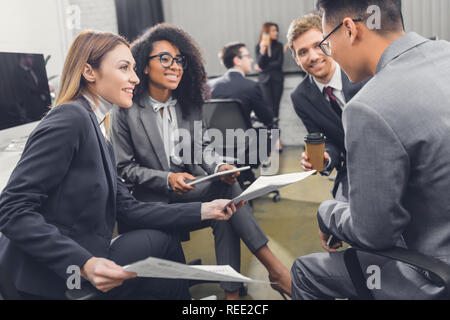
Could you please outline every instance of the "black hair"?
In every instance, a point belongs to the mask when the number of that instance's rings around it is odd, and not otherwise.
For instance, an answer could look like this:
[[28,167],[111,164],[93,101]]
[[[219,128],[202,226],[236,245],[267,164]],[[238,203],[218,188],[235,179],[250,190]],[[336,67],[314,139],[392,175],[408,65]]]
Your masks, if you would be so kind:
[[140,99],[143,95],[148,94],[149,81],[148,76],[144,73],[145,69],[148,64],[148,58],[153,49],[153,44],[158,41],[168,41],[174,46],[179,49],[180,53],[185,56],[187,63],[187,67],[179,84],[178,88],[173,91],[173,96],[177,99],[181,106],[183,117],[186,117],[192,109],[201,109],[205,100],[209,98],[210,92],[206,83],[207,79],[202,56],[198,46],[191,36],[179,28],[166,23],[162,23],[154,26],[147,30],[137,39],[132,43],[131,48],[132,53],[136,62],[137,75],[141,81],[135,88],[135,99]]
[[330,22],[337,25],[346,17],[361,18],[364,22],[371,14],[367,12],[369,7],[375,5],[380,8],[381,18],[381,28],[374,31],[381,33],[396,31],[400,29],[404,29],[401,0],[317,0],[317,8],[323,13],[328,23]]
[[227,69],[234,67],[234,63],[233,61],[236,56],[240,56],[241,54],[240,49],[246,46],[245,45],[244,43],[233,42],[228,44],[223,48],[219,54],[219,57],[224,65]]

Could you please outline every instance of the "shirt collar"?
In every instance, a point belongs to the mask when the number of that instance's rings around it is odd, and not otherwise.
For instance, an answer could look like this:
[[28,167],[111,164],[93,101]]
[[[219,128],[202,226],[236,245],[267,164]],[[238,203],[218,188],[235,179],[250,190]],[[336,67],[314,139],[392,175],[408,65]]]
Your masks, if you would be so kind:
[[163,102],[161,102],[157,100],[150,96],[149,95],[150,103],[151,105],[154,111],[154,112],[158,112],[161,108],[165,108],[167,106],[175,106],[177,103],[177,99],[175,99],[171,96],[167,101]]
[[98,104],[95,104],[93,99],[86,94],[83,94],[83,97],[87,100],[91,107],[94,113],[99,124],[103,122],[107,114],[110,112],[114,105],[106,100],[102,97],[98,95],[96,96]]
[[319,82],[313,77],[314,80],[320,91],[321,92],[323,92],[324,88],[327,87],[331,87],[336,90],[338,91],[342,91],[343,90],[342,77],[342,72],[340,67],[336,62],[336,69],[333,76],[327,84],[324,84]]
[[376,73],[380,72],[383,68],[393,60],[403,54],[407,51],[425,42],[430,41],[414,32],[409,32],[404,35],[396,40],[385,50],[380,59],[377,66]]
[[232,68],[228,69],[227,73],[235,72],[239,73],[243,76],[245,77],[245,74],[240,70],[235,68]]

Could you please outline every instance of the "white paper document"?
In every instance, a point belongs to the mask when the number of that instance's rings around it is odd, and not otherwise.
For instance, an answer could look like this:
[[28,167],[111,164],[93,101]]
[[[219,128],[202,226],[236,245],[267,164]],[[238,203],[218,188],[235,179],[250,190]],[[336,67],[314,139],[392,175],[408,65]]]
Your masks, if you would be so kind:
[[312,175],[316,172],[314,169],[313,171],[287,174],[271,176],[261,176],[254,182],[243,192],[237,197],[231,200],[236,204],[242,201],[248,201],[262,196],[278,189],[286,186],[303,180]]
[[232,174],[232,173],[245,171],[251,169],[250,165],[245,167],[235,168],[235,169],[219,172],[207,176],[201,177],[198,178],[198,179],[187,182],[186,184],[191,186],[204,182],[214,179],[219,178],[224,175]]
[[148,258],[123,267],[125,271],[136,272],[139,277],[151,277],[158,278],[181,279],[204,280],[213,281],[242,282],[246,282],[267,284],[271,283],[269,281],[255,280],[244,276],[237,272],[230,265],[198,265],[196,266],[183,264],[167,260],[151,257]]

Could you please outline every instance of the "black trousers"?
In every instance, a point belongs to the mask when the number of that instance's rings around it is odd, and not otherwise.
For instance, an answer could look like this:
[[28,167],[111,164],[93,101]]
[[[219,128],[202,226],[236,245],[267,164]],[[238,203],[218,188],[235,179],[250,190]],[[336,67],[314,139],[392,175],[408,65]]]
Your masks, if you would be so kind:
[[[185,257],[178,237],[160,231],[143,229],[133,231],[120,235],[111,245],[108,258],[117,264],[123,266],[150,257],[165,259],[181,263],[185,263]],[[188,280],[156,278],[138,278],[140,277],[124,281],[123,285],[113,289],[102,297],[106,299],[147,299],[170,300],[190,300],[191,298],[189,291]]]
[[265,101],[271,106],[274,114],[274,117],[279,118],[280,104],[284,88],[284,78],[280,81],[275,80],[271,77],[268,82],[260,83],[261,90]]
[[[268,239],[258,224],[251,207],[247,204],[245,205],[233,215],[229,221],[222,221],[210,220],[201,222],[197,227],[189,230],[180,230],[180,234],[197,230],[209,227],[213,229],[216,258],[217,265],[229,265],[238,272],[240,272],[240,238],[252,253],[254,253],[268,242]],[[230,185],[219,181],[207,182],[196,185],[196,189],[179,196],[173,191],[170,195],[170,203],[202,202],[206,202],[218,199],[232,199],[243,192],[238,183]],[[233,282],[221,282],[222,289],[229,292],[235,291],[239,289],[241,283]]]
[[[120,266],[124,266],[147,258],[151,256],[158,258],[165,259],[181,263],[185,263],[185,257],[178,237],[160,231],[154,230],[143,229],[128,232],[121,235],[114,240],[110,247],[109,253],[107,258],[113,261]],[[189,285],[188,280],[156,278],[144,278],[138,277],[133,279],[125,280],[122,285],[111,290],[106,293],[100,293],[95,299],[108,300],[140,300],[144,299],[149,300],[190,300]],[[42,297],[20,292],[20,294],[24,300],[45,300],[50,298]],[[82,281],[82,286],[86,285],[86,281]]]

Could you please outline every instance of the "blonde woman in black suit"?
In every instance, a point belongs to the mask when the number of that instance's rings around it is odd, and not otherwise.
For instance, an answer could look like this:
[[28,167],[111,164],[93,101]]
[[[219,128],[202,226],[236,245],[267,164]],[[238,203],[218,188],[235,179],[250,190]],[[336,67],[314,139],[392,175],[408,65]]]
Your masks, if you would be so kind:
[[[82,276],[109,298],[121,298],[190,299],[187,281],[145,278],[136,278],[136,274],[124,270],[121,266],[152,256],[184,263],[184,257],[178,238],[170,234],[176,227],[188,227],[208,219],[228,220],[237,208],[232,205],[222,212],[228,200],[219,200],[208,203],[193,203],[168,205],[161,203],[143,203],[134,199],[117,176],[113,151],[111,146],[104,136],[104,121],[113,104],[126,108],[131,107],[134,87],[140,82],[134,70],[135,62],[126,40],[114,34],[86,31],[78,35],[68,52],[61,79],[60,89],[54,107],[31,134],[21,158],[0,198],[0,258],[2,269],[8,273],[21,296],[26,299],[44,298],[63,299],[65,295],[68,267],[78,267]],[[116,220],[140,227],[140,230],[122,235],[111,244],[114,225]]]

